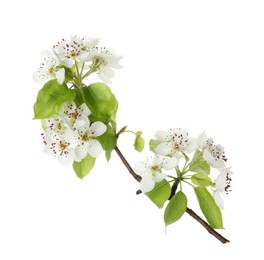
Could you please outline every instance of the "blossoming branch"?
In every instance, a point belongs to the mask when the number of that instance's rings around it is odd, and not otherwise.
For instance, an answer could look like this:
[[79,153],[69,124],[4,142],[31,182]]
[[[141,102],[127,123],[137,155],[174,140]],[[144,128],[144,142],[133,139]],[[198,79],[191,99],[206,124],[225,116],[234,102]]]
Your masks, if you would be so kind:
[[[118,102],[114,94],[106,83],[111,83],[116,69],[121,68],[120,61],[122,57],[115,54],[115,50],[99,46],[99,39],[81,38],[73,35],[69,38],[64,38],[50,49],[42,52],[40,65],[33,75],[34,81],[45,84],[39,91],[34,106],[34,118],[42,121],[44,152],[57,158],[60,163],[67,165],[72,164],[74,171],[79,178],[83,178],[92,170],[97,158],[104,152],[107,160],[111,160],[111,153],[115,151],[130,173],[141,184],[137,194],[144,193],[159,208],[165,207],[164,216],[164,225],[169,225],[179,220],[185,212],[187,213],[205,227],[208,232],[224,243],[229,242],[214,229],[223,229],[223,223],[221,211],[224,207],[223,197],[231,191],[232,171],[228,165],[223,146],[215,144],[212,138],[208,138],[204,131],[197,138],[189,137],[188,131],[183,128],[170,129],[169,131],[157,131],[154,139],[149,140],[149,147],[151,154],[145,161],[140,161],[131,166],[117,146],[118,137],[128,132],[135,135],[134,149],[139,153],[144,149],[145,143],[141,131],[134,132],[124,127],[117,131],[116,117],[118,109]],[[206,222],[188,207],[187,190],[185,186],[189,186],[193,189],[202,212],[207,221]],[[87,83],[87,78],[92,74],[96,74],[104,82]]]

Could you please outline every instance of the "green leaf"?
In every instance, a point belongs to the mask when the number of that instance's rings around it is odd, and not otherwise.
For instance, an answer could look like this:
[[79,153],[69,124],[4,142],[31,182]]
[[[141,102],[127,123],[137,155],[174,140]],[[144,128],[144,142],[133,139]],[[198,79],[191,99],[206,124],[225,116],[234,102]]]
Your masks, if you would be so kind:
[[197,149],[192,159],[192,160],[189,165],[189,170],[193,172],[209,175],[210,173],[210,165],[204,160],[203,156],[203,152],[201,150]]
[[164,204],[168,199],[170,196],[171,192],[171,188],[169,184],[166,180],[163,180],[159,182],[156,182],[154,188],[150,191],[146,193],[145,194],[160,208],[162,208]]
[[92,155],[86,154],[88,155],[79,162],[74,161],[73,164],[73,168],[77,176],[82,179],[84,177],[91,171],[94,166],[96,160],[97,159],[91,156]]
[[145,142],[141,135],[142,135],[142,132],[140,131],[139,130],[136,134],[136,138],[134,143],[134,147],[136,151],[141,152],[142,152],[144,148]]
[[93,138],[99,141],[105,151],[106,155],[107,161],[109,161],[111,156],[111,153],[116,146],[117,142],[117,136],[116,134],[110,125],[107,125],[107,129],[105,133],[103,135]]
[[179,220],[182,216],[186,210],[187,206],[187,197],[181,190],[174,195],[168,204],[165,210],[164,215],[164,221],[166,226],[171,224]]
[[191,178],[191,179],[193,183],[193,184],[201,186],[213,186],[213,184],[210,178],[211,177],[206,176],[208,175],[202,174],[194,174]]
[[113,126],[115,129],[115,119],[118,108],[118,104],[117,100],[114,95],[106,84],[102,83],[96,83],[92,84],[87,87],[82,87],[79,91],[83,101],[89,108],[94,116],[99,117],[103,117],[107,119]]
[[37,100],[35,104],[34,105],[34,119],[43,119],[48,118],[59,112],[60,108],[60,106],[64,103],[68,101],[72,101],[74,98],[76,94],[73,90],[68,89],[66,84],[65,83],[61,85],[58,83],[56,79],[47,82],[44,86],[38,93]]
[[150,151],[151,151],[155,153],[155,148],[161,143],[163,142],[153,139],[152,138],[149,142],[149,147]]
[[200,207],[205,217],[212,228],[217,229],[223,229],[222,215],[220,210],[218,206],[216,204],[213,197],[212,196],[205,187],[204,187],[199,186],[194,188]]
[[65,82],[68,82],[73,80],[73,73],[71,69],[65,66],[61,66],[64,68],[65,72]]

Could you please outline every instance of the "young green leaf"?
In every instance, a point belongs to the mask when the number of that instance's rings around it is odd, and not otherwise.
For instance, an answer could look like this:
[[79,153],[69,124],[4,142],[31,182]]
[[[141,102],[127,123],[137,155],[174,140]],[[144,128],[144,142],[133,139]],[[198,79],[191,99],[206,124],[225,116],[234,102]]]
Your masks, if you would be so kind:
[[88,155],[79,162],[74,161],[73,164],[73,168],[77,176],[82,179],[84,177],[91,171],[95,163],[96,159],[97,158],[92,157],[91,155],[87,154]]
[[105,151],[106,155],[107,161],[109,161],[111,156],[111,153],[116,146],[117,142],[117,136],[116,134],[110,125],[107,125],[107,129],[105,133],[102,135],[94,138],[99,141]]
[[165,210],[164,215],[164,221],[166,226],[171,224],[179,220],[182,216],[186,210],[187,206],[187,197],[181,190],[174,195],[168,204]]
[[166,180],[161,180],[163,181],[157,182],[155,183],[155,187],[150,191],[145,194],[160,208],[162,208],[164,204],[168,199],[171,193],[171,188],[169,184]]
[[210,174],[210,165],[204,160],[203,156],[203,152],[201,150],[197,149],[189,165],[189,170],[193,172],[200,173],[208,175]]
[[75,91],[68,89],[67,85],[65,83],[61,85],[58,83],[56,79],[47,82],[44,86],[38,93],[37,100],[35,104],[34,105],[34,119],[43,119],[48,118],[59,112],[60,108],[60,106],[64,103],[68,101],[72,101],[75,97],[76,94]]
[[210,178],[211,177],[206,176],[208,175],[202,174],[194,174],[191,178],[191,179],[193,183],[193,184],[201,186],[212,186],[213,184]]
[[200,207],[205,217],[212,228],[219,229],[223,229],[222,215],[220,210],[218,206],[216,204],[213,197],[212,196],[205,187],[204,187],[199,186],[194,188]]
[[116,113],[118,109],[118,104],[117,100],[114,95],[106,84],[99,82],[101,83],[96,83],[92,84],[87,87],[82,87],[79,91],[83,101],[89,108],[94,116],[99,117],[103,117],[107,118],[108,122],[115,123],[115,119]]
[[144,139],[142,137],[142,133],[143,132],[139,131],[136,134],[135,142],[134,143],[134,147],[136,151],[141,152],[143,151],[145,143]]

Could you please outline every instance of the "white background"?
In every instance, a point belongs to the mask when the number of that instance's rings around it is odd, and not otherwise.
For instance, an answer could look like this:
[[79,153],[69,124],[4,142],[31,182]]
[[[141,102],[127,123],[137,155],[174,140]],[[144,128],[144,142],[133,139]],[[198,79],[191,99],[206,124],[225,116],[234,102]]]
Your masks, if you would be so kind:
[[[89,1],[9,1],[2,3],[0,20],[1,32],[1,100],[0,104],[1,118],[0,219],[0,259],[6,260],[13,259],[64,259],[195,259],[233,259],[246,258],[263,259],[263,137],[263,103],[264,39],[263,35],[264,19],[263,1],[224,1]],[[135,196],[138,185],[126,171],[115,154],[108,165],[102,156],[89,176],[82,180],[77,178],[71,168],[59,165],[56,159],[42,153],[41,128],[39,122],[33,120],[32,105],[41,86],[32,81],[32,74],[39,64],[41,51],[49,48],[62,38],[75,33],[83,37],[101,37],[103,45],[113,47],[124,56],[122,63],[125,68],[117,71],[112,88],[119,101],[118,127],[128,124],[131,130],[142,130],[146,139],[151,138],[156,130],[180,127],[188,128],[191,136],[197,135],[204,130],[225,148],[234,172],[233,191],[226,199],[226,208],[223,213],[225,230],[219,232],[231,240],[231,244],[223,245],[186,214],[180,221],[167,228],[167,235],[163,223],[163,211],[156,208],[144,195]],[[132,138],[129,134],[120,138],[120,145],[131,164],[146,157],[133,151]],[[192,190],[187,189],[186,193],[190,195],[189,207],[199,211]]]

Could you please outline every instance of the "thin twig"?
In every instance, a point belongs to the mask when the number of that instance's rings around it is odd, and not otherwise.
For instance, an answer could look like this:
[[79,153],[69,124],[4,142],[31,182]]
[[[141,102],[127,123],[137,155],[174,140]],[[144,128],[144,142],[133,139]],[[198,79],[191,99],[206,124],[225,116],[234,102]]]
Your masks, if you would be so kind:
[[[223,243],[231,242],[229,240],[225,238],[221,235],[215,230],[206,222],[200,217],[191,209],[187,207],[186,212],[197,221],[212,235],[216,238]],[[130,174],[139,182],[141,181],[142,177],[134,172],[134,171],[121,152],[118,147],[115,147],[115,150],[121,160],[126,167]],[[172,187],[172,192],[170,197],[172,197],[175,193],[176,192],[178,183],[175,182]],[[174,185],[174,189],[173,187]]]

